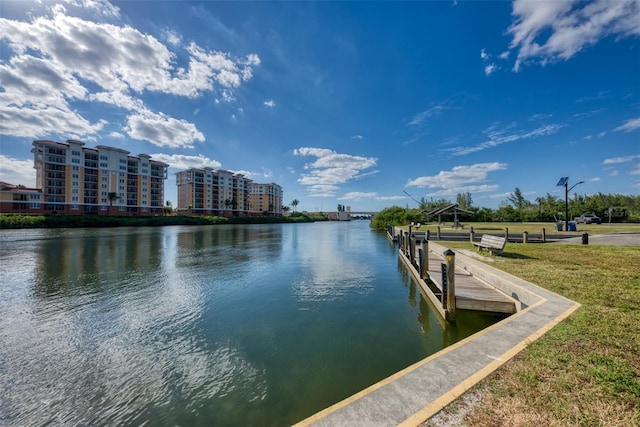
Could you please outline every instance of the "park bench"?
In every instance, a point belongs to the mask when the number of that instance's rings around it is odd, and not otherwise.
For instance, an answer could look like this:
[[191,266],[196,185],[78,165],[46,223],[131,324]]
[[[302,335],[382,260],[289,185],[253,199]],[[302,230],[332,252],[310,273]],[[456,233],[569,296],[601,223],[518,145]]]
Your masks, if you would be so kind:
[[480,242],[473,242],[473,245],[478,247],[479,252],[483,250],[483,249],[487,249],[492,256],[494,252],[497,253],[501,253],[506,245],[506,239],[507,238],[488,234],[483,234],[481,238]]

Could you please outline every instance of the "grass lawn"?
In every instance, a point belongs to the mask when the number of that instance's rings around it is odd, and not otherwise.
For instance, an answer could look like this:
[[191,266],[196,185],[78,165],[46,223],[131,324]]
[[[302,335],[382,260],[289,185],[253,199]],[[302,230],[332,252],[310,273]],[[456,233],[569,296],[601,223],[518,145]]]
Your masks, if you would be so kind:
[[[463,426],[640,426],[640,247],[625,247],[590,245],[518,244],[510,243],[491,265],[583,304],[577,311],[475,387],[481,398],[464,417]],[[609,232],[640,231],[640,226],[580,225],[579,232],[587,228],[589,233]],[[452,249],[473,249],[470,243],[445,242]],[[448,410],[456,411],[455,401]]]

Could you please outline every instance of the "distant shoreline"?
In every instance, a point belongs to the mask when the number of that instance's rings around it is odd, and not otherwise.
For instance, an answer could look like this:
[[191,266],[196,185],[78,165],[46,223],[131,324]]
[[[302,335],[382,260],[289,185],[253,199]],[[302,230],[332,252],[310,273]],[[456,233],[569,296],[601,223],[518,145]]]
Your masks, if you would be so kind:
[[116,216],[94,215],[15,215],[11,214],[5,215],[0,215],[0,229],[62,228],[83,228],[121,227],[128,226],[138,227],[145,226],[195,225],[238,224],[300,223],[320,221],[327,221],[328,217],[319,214],[295,213],[287,216],[265,216],[253,217],[243,216],[231,217],[209,216],[184,216],[180,215],[158,216]]

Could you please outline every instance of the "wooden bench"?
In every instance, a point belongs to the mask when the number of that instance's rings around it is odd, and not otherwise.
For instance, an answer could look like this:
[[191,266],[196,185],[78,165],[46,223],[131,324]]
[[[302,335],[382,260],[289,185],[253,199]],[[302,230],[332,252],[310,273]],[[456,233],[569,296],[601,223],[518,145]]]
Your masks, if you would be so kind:
[[483,234],[480,242],[473,242],[473,245],[478,247],[478,252],[482,251],[483,249],[487,249],[492,256],[494,253],[501,253],[506,245],[506,239],[507,238],[488,234]]

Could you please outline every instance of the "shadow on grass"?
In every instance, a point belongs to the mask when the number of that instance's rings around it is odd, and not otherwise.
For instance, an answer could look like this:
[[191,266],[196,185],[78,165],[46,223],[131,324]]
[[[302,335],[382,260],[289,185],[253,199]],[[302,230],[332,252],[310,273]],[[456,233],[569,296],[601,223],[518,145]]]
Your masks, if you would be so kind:
[[530,260],[535,259],[539,259],[537,258],[528,256],[517,253],[502,252],[502,253],[498,256],[502,258],[515,259],[528,259]]

